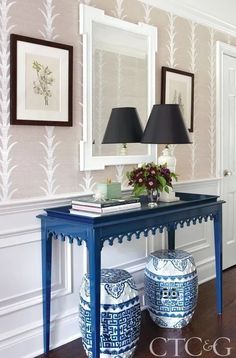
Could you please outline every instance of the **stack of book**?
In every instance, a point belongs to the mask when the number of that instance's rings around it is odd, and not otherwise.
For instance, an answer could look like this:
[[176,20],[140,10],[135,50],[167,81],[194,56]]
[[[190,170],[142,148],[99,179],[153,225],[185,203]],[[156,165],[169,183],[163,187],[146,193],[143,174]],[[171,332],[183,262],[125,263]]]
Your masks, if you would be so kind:
[[115,199],[102,201],[96,200],[92,197],[83,197],[72,201],[72,207],[70,210],[71,214],[95,217],[99,216],[103,214],[134,209],[141,207],[141,204],[139,198],[133,197],[124,197],[121,199]]

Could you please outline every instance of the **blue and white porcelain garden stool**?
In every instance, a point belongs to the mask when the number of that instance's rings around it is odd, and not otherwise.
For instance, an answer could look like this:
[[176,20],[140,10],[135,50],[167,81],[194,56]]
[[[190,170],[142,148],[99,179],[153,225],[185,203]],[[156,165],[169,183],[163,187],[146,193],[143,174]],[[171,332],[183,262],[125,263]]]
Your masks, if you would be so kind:
[[[120,269],[101,269],[101,303],[100,307],[101,319],[101,323],[100,358],[132,358],[139,338],[141,319],[140,303],[137,289],[133,277],[127,272]],[[85,274],[83,278],[80,293],[80,325],[82,336],[83,345],[88,357],[92,357],[91,315],[90,308],[90,290],[89,275]]]
[[198,291],[198,278],[195,263],[192,255],[185,251],[181,250],[160,250],[150,254],[145,270],[145,301],[151,317],[154,322],[159,326],[164,328],[181,328],[187,325],[192,318],[197,303]]

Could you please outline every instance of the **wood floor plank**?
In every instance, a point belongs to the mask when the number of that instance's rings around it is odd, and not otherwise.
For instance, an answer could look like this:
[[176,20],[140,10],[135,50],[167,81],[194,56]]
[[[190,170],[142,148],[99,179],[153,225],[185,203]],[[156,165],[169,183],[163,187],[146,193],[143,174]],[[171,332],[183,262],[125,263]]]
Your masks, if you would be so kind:
[[[236,358],[236,266],[225,271],[223,276],[224,284],[224,312],[222,316],[218,316],[216,312],[216,298],[215,281],[213,280],[203,284],[199,287],[199,296],[197,308],[190,324],[186,327],[182,329],[162,329],[155,325],[151,320],[147,311],[144,311],[142,315],[142,325],[141,334],[138,347],[133,358],[151,358],[155,357],[150,351],[149,347],[152,340],[158,337],[162,338],[157,340],[153,345],[154,352],[157,356],[166,353],[166,358],[178,356],[176,354],[174,341],[165,342],[163,339],[186,339],[179,342],[178,346],[179,350],[179,357],[184,358],[188,358],[192,356],[185,351],[185,342],[190,339],[189,344],[189,350],[192,355],[201,353],[200,357],[212,358],[219,356],[213,350],[207,351],[203,349],[203,345],[207,342],[206,348],[213,344],[216,339],[223,336],[231,340],[228,342],[224,339],[219,342],[216,347],[219,354],[227,356],[226,348],[231,347],[230,357]],[[87,358],[82,346],[81,338],[36,358]],[[199,341],[202,340],[203,344]]]

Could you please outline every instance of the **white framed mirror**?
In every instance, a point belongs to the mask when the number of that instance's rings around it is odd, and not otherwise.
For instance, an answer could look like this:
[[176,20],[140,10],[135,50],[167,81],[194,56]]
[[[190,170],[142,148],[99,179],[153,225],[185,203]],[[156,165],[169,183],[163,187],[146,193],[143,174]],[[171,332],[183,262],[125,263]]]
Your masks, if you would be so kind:
[[80,32],[83,36],[83,138],[80,144],[80,170],[99,170],[108,165],[133,164],[156,161],[156,145],[150,145],[138,143],[129,143],[127,155],[120,155],[120,144],[101,144],[112,108],[121,107],[136,107],[139,114],[140,120],[144,129],[150,112],[155,101],[155,59],[157,48],[157,31],[156,27],[141,23],[135,24],[105,15],[104,11],[80,3]]

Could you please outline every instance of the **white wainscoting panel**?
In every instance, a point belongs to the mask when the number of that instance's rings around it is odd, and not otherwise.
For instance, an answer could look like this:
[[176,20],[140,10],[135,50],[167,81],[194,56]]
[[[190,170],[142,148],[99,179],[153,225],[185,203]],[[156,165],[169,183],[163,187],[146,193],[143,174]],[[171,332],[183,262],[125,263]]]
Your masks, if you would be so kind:
[[[1,287],[0,294],[0,357],[13,358],[31,358],[43,353],[42,336],[42,308],[41,285],[41,262],[40,223],[36,216],[41,213],[43,208],[68,204],[70,195],[56,199],[35,201],[4,205],[0,207],[0,261],[1,265],[0,276]],[[51,343],[52,348],[73,340],[80,336],[78,321],[78,296],[81,279],[86,267],[86,248],[54,241],[53,246],[52,304]],[[102,253],[102,267],[119,267],[127,270],[133,274],[140,291],[141,301],[144,307],[143,292],[143,271],[148,254],[152,251],[166,247],[166,233],[147,238],[142,237],[138,240],[134,239],[121,245],[116,242],[112,248],[106,245]],[[186,228],[177,230],[176,237],[177,247],[189,251],[194,255],[198,268],[200,282],[204,282],[214,277],[214,251],[212,222],[199,224]],[[213,179],[181,183],[176,184],[175,189],[179,191],[212,194],[218,194],[219,180]]]
[[[206,223],[204,222],[200,224],[192,225],[190,227],[186,227],[182,229],[178,229],[176,233],[176,247],[187,251],[193,254],[198,270],[199,283],[202,283],[211,279],[215,277],[214,256],[213,224],[211,221]],[[219,195],[219,191],[220,179],[206,179],[208,180],[195,181],[191,181],[183,183],[178,183],[174,186],[176,191],[192,193],[206,194]]]

